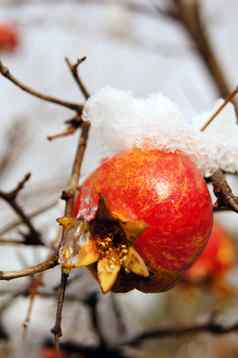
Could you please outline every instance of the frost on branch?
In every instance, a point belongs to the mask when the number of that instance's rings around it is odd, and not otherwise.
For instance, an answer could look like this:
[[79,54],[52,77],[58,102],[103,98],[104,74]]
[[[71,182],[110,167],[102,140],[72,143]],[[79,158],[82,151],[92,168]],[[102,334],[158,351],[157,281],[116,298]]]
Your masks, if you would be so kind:
[[92,124],[91,139],[89,143],[89,152],[93,151],[99,154],[99,159],[102,159],[122,150],[135,146],[140,146],[144,144],[152,145],[162,149],[173,151],[179,149],[189,154],[200,168],[206,177],[211,176],[216,170],[221,169],[227,172],[233,173],[238,172],[238,127],[236,123],[236,117],[232,104],[228,105],[217,117],[215,121],[203,132],[200,131],[203,125],[220,104],[222,100],[218,101],[214,109],[209,112],[200,114],[193,118],[186,118],[176,104],[166,97],[159,93],[151,95],[144,99],[140,99],[133,97],[131,93],[107,87],[101,90],[95,95],[90,98],[86,104],[83,114],[84,119],[90,120]]

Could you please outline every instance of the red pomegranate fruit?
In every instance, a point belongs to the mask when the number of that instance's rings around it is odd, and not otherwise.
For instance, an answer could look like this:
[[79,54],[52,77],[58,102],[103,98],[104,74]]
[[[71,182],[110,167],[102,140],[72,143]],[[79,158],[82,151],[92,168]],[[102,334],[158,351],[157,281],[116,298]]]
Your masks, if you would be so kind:
[[107,292],[112,289],[116,291],[126,291],[135,288],[145,292],[157,292],[164,291],[174,286],[176,282],[193,263],[203,250],[211,233],[213,219],[212,204],[205,180],[197,167],[188,155],[180,151],[169,152],[150,147],[136,147],[117,154],[106,160],[85,180],[80,189],[75,205],[75,219],[65,218],[58,221],[65,226],[67,232],[66,237],[60,253],[60,261],[66,270],[83,266],[88,266],[100,283],[103,292]]

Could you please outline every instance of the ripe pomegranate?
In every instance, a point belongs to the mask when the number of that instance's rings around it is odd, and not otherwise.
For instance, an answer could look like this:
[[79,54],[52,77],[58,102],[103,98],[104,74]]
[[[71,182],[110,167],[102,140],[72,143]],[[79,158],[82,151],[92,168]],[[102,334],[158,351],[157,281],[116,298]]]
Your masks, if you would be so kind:
[[211,236],[205,249],[202,254],[189,270],[185,273],[185,280],[191,283],[214,282],[218,280],[224,279],[224,277],[235,264],[235,252],[233,243],[229,235],[224,229],[221,224],[216,221],[214,224]]
[[18,46],[19,42],[19,38],[17,28],[12,24],[4,23],[0,23],[0,51],[4,51],[11,52],[15,51]]
[[126,291],[135,288],[145,292],[159,292],[171,288],[181,276],[185,270],[189,268],[201,253],[206,244],[211,232],[213,219],[211,199],[205,182],[198,168],[186,154],[180,151],[168,152],[147,146],[124,151],[102,162],[100,166],[88,177],[82,185],[75,204],[75,214],[77,220],[66,218],[60,221],[68,230],[65,242],[61,249],[60,261],[66,269],[88,265],[100,283],[103,293],[112,289],[118,291]]

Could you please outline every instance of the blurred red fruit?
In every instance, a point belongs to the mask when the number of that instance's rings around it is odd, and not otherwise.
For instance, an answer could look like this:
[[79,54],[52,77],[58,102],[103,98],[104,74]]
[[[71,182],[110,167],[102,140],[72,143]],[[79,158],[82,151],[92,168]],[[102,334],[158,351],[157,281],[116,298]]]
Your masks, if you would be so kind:
[[16,50],[19,44],[19,38],[17,29],[15,25],[8,23],[0,23],[0,51],[3,51],[12,52]]
[[196,283],[208,281],[214,281],[223,278],[226,273],[234,266],[235,262],[235,251],[233,242],[228,234],[221,225],[216,221],[214,224],[211,236],[205,249],[202,254],[194,264],[187,272],[185,276],[186,280],[192,283]]
[[[97,268],[94,270],[103,291],[106,292],[112,288],[127,290],[135,288],[145,292],[157,292],[166,290],[172,287],[185,270],[192,264],[201,253],[206,244],[211,232],[213,219],[211,199],[205,182],[199,170],[187,155],[180,151],[172,152],[166,152],[156,148],[136,148],[122,152],[103,162],[82,185],[76,204],[76,216],[89,223],[94,223],[91,238],[86,246],[78,247],[79,253],[76,260],[74,250],[68,241],[62,251],[61,260],[66,267],[70,268],[97,262]],[[98,233],[94,221],[99,222],[104,218],[96,213],[101,197],[103,198],[111,220],[116,221],[125,234],[126,241],[114,232],[107,232],[107,226],[101,227]],[[90,259],[85,261],[85,255]]]
[[41,349],[40,358],[66,358],[62,352],[58,353],[56,349],[53,347],[44,347]]

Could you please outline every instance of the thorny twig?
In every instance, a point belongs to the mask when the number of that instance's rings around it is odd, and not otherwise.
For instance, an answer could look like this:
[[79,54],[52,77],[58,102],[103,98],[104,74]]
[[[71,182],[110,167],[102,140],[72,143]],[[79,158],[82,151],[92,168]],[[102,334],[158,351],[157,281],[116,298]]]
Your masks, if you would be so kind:
[[8,192],[0,191],[0,198],[6,202],[20,218],[24,224],[25,224],[29,231],[29,233],[23,235],[26,244],[31,245],[44,245],[41,239],[41,237],[40,233],[36,230],[31,221],[29,217],[25,212],[23,208],[19,205],[17,201],[17,197],[19,193],[24,187],[25,183],[30,179],[31,174],[29,173],[24,176],[24,177],[17,185],[14,189]]

